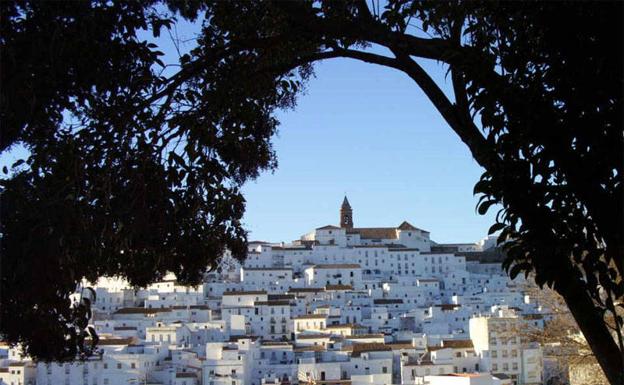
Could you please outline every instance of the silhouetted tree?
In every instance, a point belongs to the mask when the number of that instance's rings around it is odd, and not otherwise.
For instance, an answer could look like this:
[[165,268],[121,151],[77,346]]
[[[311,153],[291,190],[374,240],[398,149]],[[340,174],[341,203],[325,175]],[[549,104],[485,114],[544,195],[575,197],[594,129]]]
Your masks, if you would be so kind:
[[101,276],[124,276],[132,285],[145,286],[171,270],[182,283],[198,283],[207,267],[214,266],[227,248],[239,260],[246,255],[246,233],[241,224],[245,204],[239,188],[243,182],[258,175],[259,170],[274,167],[275,160],[269,139],[278,127],[271,110],[292,104],[291,90],[281,86],[280,78],[256,77],[253,87],[236,80],[239,75],[226,55],[210,49],[220,44],[206,40],[195,54],[202,56],[201,68],[187,56],[180,58],[181,72],[167,78],[156,45],[138,39],[139,30],[148,30],[155,36],[174,21],[147,2],[31,2],[1,2],[2,77],[1,81],[2,151],[16,144],[24,145],[30,155],[25,162],[16,163],[9,178],[2,181],[1,229],[2,237],[0,330],[6,341],[23,344],[27,353],[39,359],[67,360],[91,352],[94,331],[87,328],[91,305],[83,301],[73,304],[70,297],[85,276],[91,283]]
[[[7,129],[2,149],[18,141],[26,144],[32,154],[25,167],[4,184],[2,215],[13,219],[3,224],[3,331],[11,341],[34,343],[35,318],[29,319],[30,330],[6,321],[7,316],[47,314],[50,325],[67,301],[58,299],[83,275],[121,274],[142,285],[170,269],[189,282],[228,245],[243,256],[239,219],[244,205],[237,186],[275,163],[269,140],[277,124],[274,109],[292,106],[315,61],[343,57],[403,71],[421,88],[485,171],[474,192],[483,195],[477,211],[484,213],[495,204],[503,205],[490,231],[500,231],[508,255],[504,265],[512,276],[532,272],[538,284],[553,287],[564,299],[611,384],[623,382],[622,316],[624,254],[622,176],[623,154],[622,105],[622,5],[618,3],[536,3],[388,1],[381,10],[378,1],[306,2],[170,2],[156,10],[151,3],[113,5],[103,2],[74,4],[2,3],[2,120]],[[169,77],[158,74],[159,52],[136,36],[140,28],[156,33],[174,23],[169,12],[203,25],[195,48],[179,58],[179,71]],[[452,100],[419,64],[421,57],[447,64],[454,95]],[[615,319],[615,341],[604,319],[607,313]],[[51,279],[64,285],[51,288],[38,284]],[[31,272],[34,262],[45,267],[45,273]],[[19,302],[5,305],[6,290]]]

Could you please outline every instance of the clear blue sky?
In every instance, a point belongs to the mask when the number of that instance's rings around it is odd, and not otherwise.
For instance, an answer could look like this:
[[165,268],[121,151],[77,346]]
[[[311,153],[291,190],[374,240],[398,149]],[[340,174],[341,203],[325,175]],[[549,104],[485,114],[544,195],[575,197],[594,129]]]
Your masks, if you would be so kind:
[[[476,198],[472,194],[472,190],[482,171],[461,142],[413,81],[398,71],[345,59],[336,59],[316,65],[316,77],[309,82],[306,94],[302,96],[294,110],[280,112],[280,130],[274,141],[279,163],[278,169],[264,174],[244,187],[247,207],[244,223],[252,240],[291,241],[310,230],[326,224],[337,224],[339,207],[346,192],[354,210],[355,227],[394,227],[404,220],[431,232],[432,239],[438,242],[472,242],[482,238],[493,221],[493,213],[481,217],[475,211]],[[432,62],[424,62],[425,68],[448,93],[449,85],[445,78],[445,69]],[[157,41],[166,55],[165,62],[178,57],[168,37]],[[183,40],[191,37],[198,27],[183,22],[178,28],[178,36]],[[8,164],[24,152],[19,150],[0,156],[0,165]],[[180,48],[185,51],[193,47],[191,41]]]
[[[310,81],[306,94],[301,97],[295,110],[280,113],[281,127],[274,141],[280,167],[273,173],[266,173],[243,188],[248,204],[244,222],[250,233],[250,240],[289,241],[316,227],[327,224],[337,224],[339,207],[346,192],[354,211],[354,226],[386,227],[395,226],[406,220],[416,226],[430,231],[433,240],[440,242],[471,242],[484,237],[493,220],[493,213],[482,217],[475,212],[476,199],[471,190],[483,171],[472,158],[467,148],[447,125],[429,101],[411,79],[397,71],[346,59],[325,61],[317,66],[315,79]],[[445,84],[445,70],[432,62],[426,62],[425,66],[440,84]]]

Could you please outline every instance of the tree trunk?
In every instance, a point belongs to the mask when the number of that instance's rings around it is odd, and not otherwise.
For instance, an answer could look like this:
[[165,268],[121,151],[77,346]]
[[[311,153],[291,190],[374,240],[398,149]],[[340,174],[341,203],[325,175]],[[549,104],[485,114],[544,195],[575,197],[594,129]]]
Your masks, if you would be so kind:
[[561,294],[574,318],[611,385],[624,385],[624,367],[622,361],[622,353],[593,302],[581,285],[575,281],[569,281],[565,285],[557,286],[556,290]]

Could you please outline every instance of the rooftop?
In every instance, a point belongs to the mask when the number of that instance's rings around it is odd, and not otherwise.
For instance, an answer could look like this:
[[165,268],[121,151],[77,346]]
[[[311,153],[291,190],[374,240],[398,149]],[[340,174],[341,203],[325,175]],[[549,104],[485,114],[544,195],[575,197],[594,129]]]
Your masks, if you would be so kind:
[[116,311],[114,314],[154,314],[164,312],[169,312],[172,310],[169,308],[152,308],[132,307],[128,307],[126,308],[122,308]]
[[321,227],[315,229],[317,230],[339,230],[342,228],[332,225],[328,225]]
[[307,315],[302,315],[294,317],[293,318],[294,320],[301,319],[323,319],[327,318],[327,315],[319,314],[305,314]]
[[352,357],[360,357],[361,353],[379,351],[391,351],[392,349],[391,347],[382,343],[358,343],[342,350],[352,350]]
[[442,342],[442,346],[450,348],[474,348],[474,346],[472,340],[468,339],[462,339],[460,340],[443,340]]
[[352,269],[362,267],[358,264],[318,264],[313,266],[316,269],[347,269],[351,268]]
[[265,295],[268,293],[267,292],[263,290],[258,290],[260,291],[227,291],[223,293],[223,296],[232,296],[251,295]]
[[176,378],[193,378],[197,377],[197,374],[193,372],[176,372]]
[[325,289],[328,291],[342,291],[351,290],[354,288],[350,285],[341,285],[337,284],[335,285],[326,285]]

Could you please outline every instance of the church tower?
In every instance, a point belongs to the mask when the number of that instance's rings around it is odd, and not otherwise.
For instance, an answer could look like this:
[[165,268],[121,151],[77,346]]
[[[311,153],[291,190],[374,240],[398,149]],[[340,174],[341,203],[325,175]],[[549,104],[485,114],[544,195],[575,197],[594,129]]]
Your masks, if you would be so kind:
[[353,214],[352,209],[350,205],[346,196],[345,195],[340,211],[340,227],[342,228],[349,229],[353,229]]

